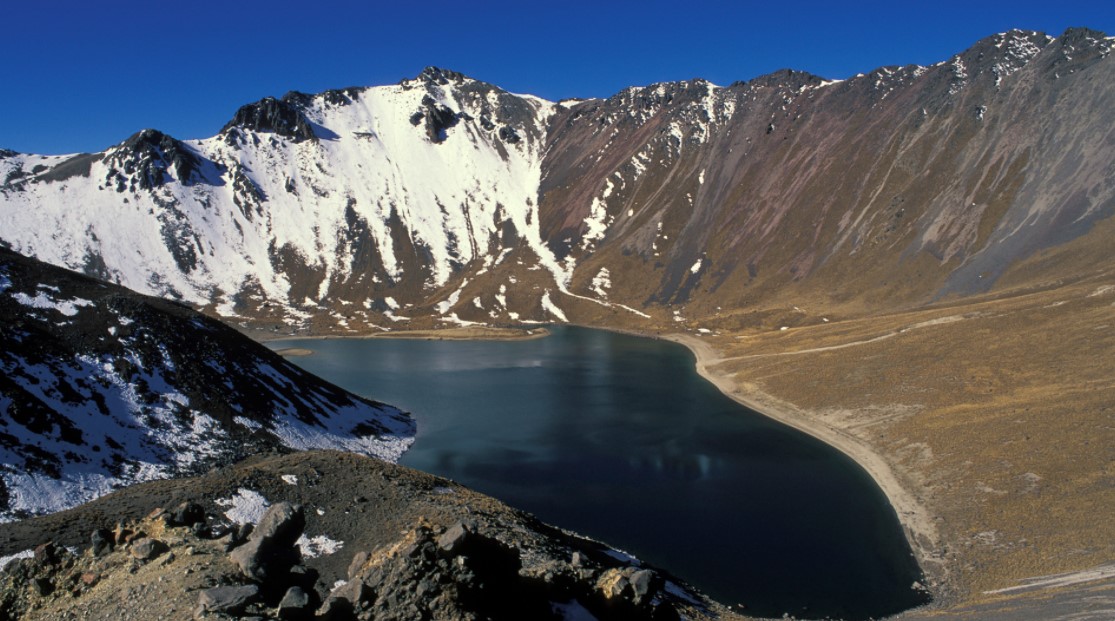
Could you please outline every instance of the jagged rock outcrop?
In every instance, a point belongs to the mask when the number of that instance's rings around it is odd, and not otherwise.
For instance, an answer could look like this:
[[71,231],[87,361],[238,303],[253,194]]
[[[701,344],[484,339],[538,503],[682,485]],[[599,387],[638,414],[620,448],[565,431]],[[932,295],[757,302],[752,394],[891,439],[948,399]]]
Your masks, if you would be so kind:
[[267,97],[255,103],[245,105],[238,109],[233,118],[222,128],[220,133],[232,138],[234,129],[247,130],[264,133],[270,133],[287,138],[296,143],[316,139],[315,133],[310,123],[300,110],[308,97],[301,93],[289,93],[281,99]]
[[[146,129],[137,133],[109,151],[104,160],[109,168],[103,179],[104,186],[114,188],[116,192],[144,190],[150,191],[173,182],[189,185],[196,183],[203,167],[203,159],[183,143],[157,130]],[[44,178],[48,180],[63,181],[71,176],[59,171],[52,171],[58,173]],[[83,171],[83,176],[88,176],[91,160]]]

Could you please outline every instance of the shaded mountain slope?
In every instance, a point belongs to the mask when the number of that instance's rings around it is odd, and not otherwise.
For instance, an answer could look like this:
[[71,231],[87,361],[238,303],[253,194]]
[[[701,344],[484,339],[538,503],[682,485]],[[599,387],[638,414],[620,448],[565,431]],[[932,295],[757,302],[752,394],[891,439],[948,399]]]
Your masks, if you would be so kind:
[[140,295],[0,249],[0,520],[63,509],[138,481],[197,473],[261,452],[336,447],[395,460],[409,444],[415,431],[412,419],[392,407],[359,398],[306,373],[224,325],[176,303]]

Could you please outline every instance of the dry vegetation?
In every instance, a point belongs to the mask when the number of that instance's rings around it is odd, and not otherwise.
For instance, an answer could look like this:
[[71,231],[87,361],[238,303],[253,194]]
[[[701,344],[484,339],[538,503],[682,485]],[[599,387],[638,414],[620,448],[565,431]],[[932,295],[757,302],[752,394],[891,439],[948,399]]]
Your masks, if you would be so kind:
[[950,602],[979,602],[998,598],[986,592],[1016,586],[1023,578],[1092,569],[1115,559],[1115,522],[1109,517],[1115,498],[1115,281],[1098,279],[1074,284],[940,303],[926,309],[824,323],[816,317],[804,317],[799,328],[743,330],[706,339],[721,359],[708,360],[708,371],[730,381],[755,402],[792,410],[832,430],[852,435],[890,465],[902,487],[916,497],[934,524],[938,540],[919,541],[925,566],[939,582],[937,595]]

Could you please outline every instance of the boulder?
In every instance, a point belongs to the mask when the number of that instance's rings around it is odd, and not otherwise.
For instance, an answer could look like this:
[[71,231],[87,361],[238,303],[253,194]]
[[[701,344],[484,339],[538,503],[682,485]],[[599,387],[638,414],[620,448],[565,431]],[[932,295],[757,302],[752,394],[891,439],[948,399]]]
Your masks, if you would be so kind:
[[210,588],[200,592],[198,600],[198,616],[211,612],[234,614],[242,611],[249,605],[259,600],[261,590],[255,585],[244,585],[240,586],[226,586]]
[[359,578],[348,581],[332,590],[316,614],[318,618],[328,620],[350,619],[355,612],[366,608],[375,598],[375,592]]
[[286,591],[277,608],[277,614],[279,618],[287,620],[298,620],[308,618],[312,613],[311,600],[308,594],[299,586],[292,586]]
[[100,556],[108,552],[111,552],[115,544],[115,538],[113,532],[107,529],[101,528],[93,531],[90,538],[91,544],[91,549],[94,556]]
[[33,577],[30,582],[31,589],[38,595],[44,597],[50,595],[54,590],[54,585],[47,577]]
[[150,561],[169,549],[167,545],[161,541],[152,538],[144,537],[133,541],[129,549],[129,554],[134,558],[141,561]]
[[205,519],[205,512],[201,505],[191,502],[183,502],[170,512],[167,518],[167,524],[171,526],[192,526],[198,523],[204,523]]
[[652,570],[628,566],[608,569],[601,574],[596,583],[596,590],[602,597],[610,613],[623,618],[638,619],[677,619],[677,611],[660,597],[665,585],[664,579]]
[[359,573],[369,558],[369,553],[365,551],[355,553],[347,570],[347,579],[351,580]]
[[32,559],[37,566],[52,565],[58,562],[59,558],[59,551],[57,546],[52,542],[48,542],[38,546],[34,549]]
[[301,535],[305,526],[305,517],[302,507],[284,501],[269,507],[245,544],[234,549],[230,554],[230,558],[246,577],[262,582],[284,574],[300,560],[300,553],[295,543]]
[[663,586],[663,582],[654,571],[647,569],[643,569],[631,573],[628,579],[632,592],[632,600],[636,605],[640,605],[648,601]]
[[443,534],[438,537],[437,541],[439,548],[449,556],[459,555],[465,547],[471,533],[463,523],[458,522],[445,531]]

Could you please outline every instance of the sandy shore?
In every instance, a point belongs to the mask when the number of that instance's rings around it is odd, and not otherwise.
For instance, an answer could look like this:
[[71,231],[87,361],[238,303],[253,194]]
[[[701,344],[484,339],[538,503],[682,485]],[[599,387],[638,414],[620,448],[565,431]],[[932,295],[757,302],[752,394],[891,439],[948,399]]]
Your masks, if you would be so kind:
[[532,340],[546,337],[551,333],[545,328],[518,329],[514,328],[499,328],[477,326],[473,327],[450,328],[426,330],[413,330],[382,332],[371,334],[366,338],[387,338],[433,340]]
[[[288,335],[265,332],[245,332],[247,336],[260,343],[266,343],[276,341],[294,341],[328,339],[365,339],[388,338],[428,340],[529,340],[547,337],[550,333],[544,326],[526,329],[477,326],[464,327],[422,330],[406,330],[375,332],[360,334],[310,334]],[[313,350],[298,348],[285,348],[288,350],[308,353],[292,353],[283,355],[309,355]]]
[[302,348],[283,348],[275,350],[275,353],[285,357],[298,357],[313,355],[313,350]]
[[668,334],[662,338],[684,345],[695,354],[697,372],[717,387],[722,393],[748,408],[808,434],[839,450],[851,458],[870,475],[888,498],[904,528],[907,539],[923,570],[939,565],[938,550],[939,537],[932,516],[913,493],[902,485],[888,462],[863,441],[847,432],[810,417],[808,413],[758,390],[753,386],[741,385],[728,375],[713,370],[722,359],[712,346],[698,337],[685,334]]

